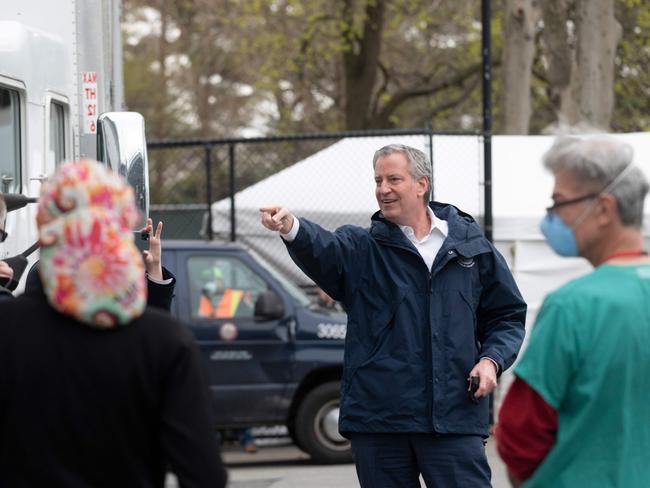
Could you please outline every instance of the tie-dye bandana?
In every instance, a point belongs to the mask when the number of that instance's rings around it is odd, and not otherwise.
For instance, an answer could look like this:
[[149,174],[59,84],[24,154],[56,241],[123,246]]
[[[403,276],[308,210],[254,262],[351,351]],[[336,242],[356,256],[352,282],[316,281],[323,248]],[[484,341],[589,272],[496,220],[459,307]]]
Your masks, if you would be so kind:
[[95,161],[83,160],[65,164],[44,184],[38,204],[37,222],[41,249],[39,271],[48,301],[55,309],[82,322],[100,328],[110,328],[127,323],[141,315],[146,305],[146,289],[144,264],[134,243],[132,229],[139,219],[132,189],[122,180]]

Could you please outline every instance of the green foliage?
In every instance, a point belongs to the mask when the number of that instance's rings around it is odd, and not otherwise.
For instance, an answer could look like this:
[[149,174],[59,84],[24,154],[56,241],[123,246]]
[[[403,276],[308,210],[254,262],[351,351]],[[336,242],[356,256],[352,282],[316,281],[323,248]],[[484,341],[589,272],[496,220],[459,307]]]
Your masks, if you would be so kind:
[[[367,20],[367,7],[384,5],[382,33],[378,58],[368,60],[373,70],[381,70],[375,85],[359,88],[372,94],[367,106],[358,108],[365,113],[366,127],[411,126],[437,118],[436,125],[447,126],[435,109],[453,93],[463,89],[463,83],[457,82],[444,89],[435,88],[470,65],[480,62],[480,10],[472,0],[452,2],[423,0],[222,0],[211,2],[206,0],[158,1],[156,6],[142,0],[126,0],[124,6],[131,22],[146,11],[155,12],[166,21],[168,35],[163,39],[155,29],[141,38],[140,44],[125,46],[125,54],[133,59],[125,71],[128,106],[145,113],[155,135],[162,138],[177,135],[233,135],[255,123],[260,131],[269,133],[345,129],[346,76],[349,82],[362,83],[344,62],[344,56],[356,56],[359,63],[368,54],[362,50]],[[156,88],[148,99],[144,95],[147,75]],[[163,75],[152,69],[156,62],[166,64]],[[189,64],[178,68],[176,58],[185,55]],[[239,92],[248,85],[254,92],[244,97]],[[427,99],[427,103],[409,103],[413,97]],[[216,75],[222,80],[217,84],[205,83]],[[168,32],[180,31],[180,36],[173,38]],[[206,110],[210,100],[214,100],[211,110]],[[416,95],[430,89],[430,95]],[[262,115],[259,109],[261,105],[267,108]]]
[[616,15],[623,28],[623,35],[618,47],[616,64],[617,74],[615,83],[616,103],[612,126],[615,131],[625,132],[650,130],[650,7],[647,1],[639,0],[620,0],[618,6]]
[[[480,127],[480,85],[477,71],[458,81],[457,74],[480,62],[480,7],[476,1],[412,0],[159,0],[153,5],[143,0],[125,0],[124,7],[130,22],[150,11],[165,19],[168,34],[165,40],[155,29],[141,37],[139,44],[125,46],[125,75],[128,106],[145,114],[151,133],[157,137],[196,136],[232,136],[253,125],[258,133],[273,133],[345,129],[346,83],[355,82],[353,67],[343,62],[345,56],[361,59],[367,54],[361,50],[369,5],[385,5],[378,58],[369,61],[378,74],[372,86],[360,87],[372,94],[367,106],[354,108],[365,112],[366,127],[418,126],[426,122],[445,129]],[[617,53],[616,106],[613,123],[614,130],[644,130],[648,128],[650,17],[650,7],[645,0],[618,0],[616,14],[624,29]],[[545,63],[542,43],[538,43],[531,89],[533,109],[532,132],[542,131],[553,119],[548,84],[544,77]],[[503,1],[494,1],[492,26],[493,52],[496,58],[503,44]],[[493,74],[495,100],[499,100],[498,67]],[[177,60],[184,55],[187,62],[180,67]],[[494,104],[496,121],[499,106]]]
[[[145,114],[149,138],[210,137],[344,130],[351,110],[361,112],[363,128],[418,127],[429,125],[438,130],[479,129],[481,125],[481,43],[480,2],[467,0],[229,0],[124,0],[124,38],[138,41],[124,44],[127,107]],[[616,102],[613,127],[617,131],[650,130],[650,6],[646,0],[617,0],[616,16],[623,27],[623,37],[617,49]],[[545,70],[544,46],[538,41],[533,75],[531,133],[539,133],[555,120]],[[503,44],[503,0],[493,0],[492,59],[498,61]],[[376,58],[364,39],[369,31],[369,6],[384,7]],[[189,202],[198,193],[196,175],[182,173],[181,185]],[[501,90],[497,64],[493,68],[493,99],[498,102]],[[369,95],[367,102],[354,105],[348,89]],[[276,171],[285,161],[281,153],[267,156]],[[254,165],[242,177],[242,183],[256,181],[256,170]],[[495,102],[493,120],[498,120],[500,106]],[[226,170],[221,166],[215,178],[225,178]],[[160,167],[175,163],[160,159]],[[133,24],[140,19],[140,28],[134,31]],[[376,76],[364,76],[369,68]],[[161,26],[165,26],[165,36],[161,36]]]

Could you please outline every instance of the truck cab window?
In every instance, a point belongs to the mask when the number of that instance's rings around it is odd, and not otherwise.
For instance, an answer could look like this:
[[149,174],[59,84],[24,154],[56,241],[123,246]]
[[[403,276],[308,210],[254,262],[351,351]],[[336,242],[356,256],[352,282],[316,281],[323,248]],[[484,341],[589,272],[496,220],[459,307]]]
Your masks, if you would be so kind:
[[0,191],[5,192],[16,192],[20,184],[21,151],[20,142],[20,116],[19,95],[17,91],[0,87]]
[[256,273],[246,264],[239,259],[225,256],[214,257],[202,256],[194,256],[189,258],[187,263],[190,288],[192,314],[194,318],[218,319],[235,318],[253,318],[255,301],[259,295],[269,289],[268,283]]
[[55,102],[51,102],[50,109],[50,115],[49,126],[50,130],[49,137],[49,157],[53,159],[54,167],[58,167],[66,159],[65,142],[65,109],[62,104]]

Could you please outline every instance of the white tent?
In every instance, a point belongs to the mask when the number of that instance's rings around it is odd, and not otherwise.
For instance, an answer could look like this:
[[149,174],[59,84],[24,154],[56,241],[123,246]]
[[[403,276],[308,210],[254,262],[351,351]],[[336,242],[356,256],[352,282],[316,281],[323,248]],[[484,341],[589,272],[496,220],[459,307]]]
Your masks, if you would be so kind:
[[[378,208],[374,193],[374,177],[371,162],[375,149],[390,143],[403,143],[429,153],[429,136],[400,136],[396,137],[377,137],[344,139],[266,179],[235,194],[238,242],[245,244],[265,257],[301,285],[308,285],[312,282],[291,262],[281,241],[273,233],[267,232],[260,224],[259,207],[268,204],[280,204],[289,208],[295,214],[312,220],[332,230],[343,224],[352,224],[369,227],[370,217]],[[480,149],[478,136],[448,136],[434,139],[433,143],[436,190],[449,196],[455,195],[454,203],[476,216],[479,212],[479,167]],[[216,235],[227,238],[230,232],[230,200],[224,199],[212,205],[213,229]],[[452,172],[441,173],[437,167],[453,168],[459,176],[462,189],[456,192],[449,188],[444,178]],[[436,157],[445,155],[445,160],[438,163]],[[444,201],[445,195],[436,195],[436,199]]]
[[[270,261],[301,285],[312,283],[290,260],[279,237],[260,225],[259,207],[269,204],[280,204],[289,208],[295,215],[311,219],[330,229],[346,223],[369,227],[370,216],[378,209],[374,194],[374,180],[371,162],[375,149],[391,143],[403,143],[433,154],[435,200],[454,204],[479,219],[483,212],[482,203],[483,159],[481,138],[474,136],[434,136],[431,149],[428,136],[400,136],[345,139],[236,194],[237,239]],[[590,266],[585,260],[560,258],[551,251],[538,230],[538,225],[551,201],[552,177],[542,166],[541,157],[553,142],[553,136],[494,136],[492,161],[494,236],[495,243],[507,260],[528,306],[527,329],[531,326],[544,297],[549,291],[590,270]],[[641,167],[650,180],[650,133],[616,134],[634,148],[634,162]],[[226,199],[213,204],[213,228],[217,235],[228,237],[230,230],[230,201]],[[646,233],[650,217],[650,199],[646,203]],[[506,375],[501,384],[507,386],[511,378]]]

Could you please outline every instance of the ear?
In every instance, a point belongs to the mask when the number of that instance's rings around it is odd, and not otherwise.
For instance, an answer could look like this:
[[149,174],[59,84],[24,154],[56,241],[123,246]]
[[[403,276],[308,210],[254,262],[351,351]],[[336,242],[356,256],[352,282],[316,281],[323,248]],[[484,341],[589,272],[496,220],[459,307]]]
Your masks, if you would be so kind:
[[417,193],[418,197],[422,197],[428,192],[429,188],[429,181],[428,177],[424,176],[421,176],[417,181]]
[[599,201],[597,205],[597,215],[598,223],[602,226],[609,225],[614,222],[620,222],[620,217],[618,211],[618,207],[617,202],[614,196],[608,193],[604,193],[598,197]]

